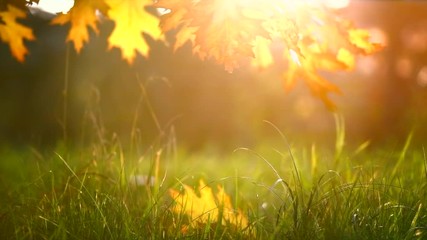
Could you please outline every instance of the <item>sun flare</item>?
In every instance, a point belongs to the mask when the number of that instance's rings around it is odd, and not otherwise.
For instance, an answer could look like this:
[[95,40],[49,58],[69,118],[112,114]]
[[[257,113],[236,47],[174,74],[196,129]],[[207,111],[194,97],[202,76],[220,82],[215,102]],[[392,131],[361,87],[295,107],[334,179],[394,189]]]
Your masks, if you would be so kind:
[[66,13],[72,8],[74,4],[74,0],[41,0],[37,3],[39,4],[35,3],[31,6],[37,8],[46,12],[54,14],[59,13]]

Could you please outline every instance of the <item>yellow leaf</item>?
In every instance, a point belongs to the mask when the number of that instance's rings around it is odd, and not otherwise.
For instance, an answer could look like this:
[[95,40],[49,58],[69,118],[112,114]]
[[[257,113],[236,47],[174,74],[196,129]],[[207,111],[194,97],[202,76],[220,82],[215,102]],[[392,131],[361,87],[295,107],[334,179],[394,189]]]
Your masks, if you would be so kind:
[[7,11],[0,12],[0,39],[4,42],[9,44],[12,54],[18,61],[23,62],[28,51],[24,44],[24,40],[35,40],[34,36],[31,29],[21,24],[16,21],[17,18],[25,18],[27,14],[23,11],[11,5],[7,5]]
[[[184,191],[181,193],[173,189],[168,190],[176,204],[174,210],[177,214],[183,214],[188,215],[192,223],[198,223],[205,224],[211,222],[219,222],[224,225],[227,223],[235,226],[241,229],[248,227],[248,221],[245,215],[239,210],[234,210],[231,203],[230,197],[227,195],[222,187],[218,186],[218,191],[216,195],[213,194],[212,189],[205,184],[203,180],[199,181],[198,195],[191,187],[183,184]],[[221,216],[221,219],[217,219]]]
[[88,1],[86,0],[76,0],[75,4],[71,10],[66,14],[61,14],[54,18],[51,22],[53,24],[58,24],[63,25],[67,23],[71,23],[71,28],[67,36],[67,41],[72,41],[77,52],[80,52],[84,44],[89,41],[89,37],[88,28],[90,28],[98,34],[99,32],[97,25],[99,19],[96,14],[96,10],[104,7],[103,5],[103,1],[97,0]]
[[337,54],[336,59],[340,62],[344,63],[347,67],[348,70],[353,70],[355,65],[355,58],[353,54],[348,50],[344,48],[340,48]]
[[373,43],[369,41],[370,37],[369,31],[368,31],[364,29],[349,29],[348,32],[349,41],[360,50],[361,50],[363,54],[371,54],[381,49],[382,45],[377,43]]
[[257,36],[259,37],[256,37],[253,49],[254,54],[254,58],[252,60],[252,66],[258,67],[260,69],[264,69],[268,67],[273,64],[274,61],[270,49],[271,40],[261,37]]
[[109,8],[108,13],[108,17],[116,23],[114,29],[108,40],[110,50],[114,47],[120,48],[122,52],[122,56],[129,64],[133,63],[137,51],[146,58],[149,52],[150,47],[144,38],[143,33],[150,35],[154,40],[163,40],[163,36],[159,26],[159,19],[147,11],[145,8],[153,4],[152,0],[105,0],[105,1]]
[[200,180],[199,188],[200,198],[192,188],[186,185],[183,185],[184,189],[184,193],[180,194],[177,190],[170,189],[170,194],[174,199],[177,204],[175,212],[179,213],[183,213],[189,216],[193,221],[197,221],[205,223],[211,220],[217,220],[218,215],[217,211],[217,207],[214,196],[212,192],[211,188],[207,187],[204,182]]
[[223,187],[219,186],[218,187],[218,192],[216,195],[216,197],[219,203],[219,207],[222,207],[223,213],[222,211],[222,216],[225,221],[232,224],[236,226],[244,227],[248,226],[248,221],[246,217],[240,209],[236,210],[234,210],[232,205],[230,196],[228,196],[225,192]]

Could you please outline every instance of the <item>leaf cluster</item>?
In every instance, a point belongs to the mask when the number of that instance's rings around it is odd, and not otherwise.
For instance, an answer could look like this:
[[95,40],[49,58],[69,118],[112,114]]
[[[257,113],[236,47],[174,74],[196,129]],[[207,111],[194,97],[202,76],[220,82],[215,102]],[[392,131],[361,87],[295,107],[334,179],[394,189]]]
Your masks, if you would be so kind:
[[[365,29],[356,28],[351,21],[344,18],[336,11],[327,8],[319,1],[298,1],[294,0],[278,1],[240,0],[159,0],[155,2],[151,0],[75,0],[75,4],[68,13],[58,15],[52,19],[51,24],[70,25],[66,41],[73,42],[76,51],[80,52],[89,39],[89,30],[99,33],[98,26],[102,20],[111,20],[116,24],[108,39],[109,49],[120,48],[123,58],[131,65],[138,53],[148,58],[150,47],[143,35],[148,35],[155,40],[166,41],[164,35],[172,30],[175,34],[174,50],[178,49],[188,42],[192,45],[193,53],[201,59],[213,59],[230,72],[248,60],[257,68],[264,69],[274,64],[285,64],[283,75],[284,87],[287,91],[293,88],[297,80],[303,80],[314,96],[319,97],[330,110],[337,108],[329,98],[329,93],[341,93],[338,87],[323,77],[322,72],[349,71],[354,69],[356,56],[373,54],[382,48],[380,44],[371,42],[369,32]],[[23,62],[28,51],[23,41],[34,41],[35,37],[30,28],[18,22],[17,19],[25,18],[27,5],[38,2],[37,0],[28,1],[22,0],[1,0],[0,5],[0,40],[10,45],[12,55],[19,61]],[[281,52],[279,56],[272,52],[273,46]],[[156,12],[149,9],[165,9],[164,13]]]

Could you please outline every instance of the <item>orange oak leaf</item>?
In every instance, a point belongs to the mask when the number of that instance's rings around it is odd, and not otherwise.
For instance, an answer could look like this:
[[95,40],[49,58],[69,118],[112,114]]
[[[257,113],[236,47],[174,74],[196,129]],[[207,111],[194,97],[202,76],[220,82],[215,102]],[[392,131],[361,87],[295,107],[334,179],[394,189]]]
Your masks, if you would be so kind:
[[7,5],[7,11],[0,11],[0,39],[4,42],[9,44],[12,54],[19,62],[23,62],[28,51],[24,44],[24,40],[36,40],[31,29],[17,22],[16,19],[21,18],[25,18],[27,14],[23,11],[11,5]]
[[299,79],[303,80],[309,88],[313,96],[317,97],[322,100],[326,107],[331,111],[336,111],[336,105],[329,99],[328,94],[331,92],[341,94],[340,89],[335,85],[331,83],[323,77],[316,71],[310,71],[299,65],[295,63],[291,62],[287,70],[284,74],[285,84],[285,88],[288,92],[292,88],[296,80]]
[[181,47],[187,42],[194,43],[195,38],[195,34],[199,27],[189,26],[192,20],[191,13],[188,13],[194,8],[194,4],[192,0],[160,0],[154,4],[155,7],[160,8],[168,9],[169,12],[161,16],[160,21],[160,27],[163,32],[167,32],[172,30],[179,29],[176,34],[175,38],[176,38],[175,42],[173,46],[173,50],[175,51]]
[[[184,45],[185,43],[190,42],[194,44],[195,38],[196,37],[195,33],[197,32],[198,28],[199,27],[184,26],[177,32],[176,36],[176,40],[174,44],[173,49],[175,51]],[[193,49],[193,53],[198,53],[199,51],[198,52],[199,47],[198,46],[194,46]]]
[[226,70],[231,71],[239,65],[241,57],[252,57],[251,65],[261,69],[266,68],[274,63],[271,51],[271,44],[283,43],[284,58],[289,63],[284,75],[285,90],[291,90],[297,80],[303,80],[314,95],[322,100],[329,110],[337,108],[329,98],[329,93],[341,93],[339,88],[324,77],[323,72],[349,71],[354,69],[357,55],[363,55],[372,54],[381,49],[381,45],[370,41],[368,30],[355,28],[351,22],[339,16],[338,12],[325,8],[321,2],[305,1],[270,1],[248,0],[158,0],[155,6],[165,8],[170,11],[161,17],[160,26],[164,32],[174,30],[176,39],[174,46],[174,50],[182,46],[187,42],[191,42],[194,54],[198,55],[200,59],[213,58],[217,62],[224,65]]
[[163,40],[164,37],[159,27],[159,19],[155,16],[146,10],[146,8],[153,5],[153,0],[105,0],[105,1],[109,8],[107,13],[109,18],[114,21],[115,26],[111,34],[108,39],[110,50],[114,47],[121,49],[122,57],[130,64],[132,64],[135,58],[137,51],[143,56],[147,58],[150,48],[143,35],[143,33],[150,35],[155,40]]
[[[264,21],[258,17],[256,7],[260,2],[256,0],[214,0],[186,1],[183,7],[179,7],[177,0],[160,0],[157,5],[170,9],[170,12],[161,18],[161,25],[164,31],[171,29],[174,25],[179,26],[174,49],[182,46],[186,41],[191,41],[193,45],[193,52],[203,60],[211,57],[219,63],[224,65],[226,70],[230,72],[238,66],[242,57],[254,57],[253,49],[254,43],[257,36],[261,36],[268,37],[268,34],[262,25]],[[246,10],[251,9],[251,11]]]
[[161,16],[161,20],[160,25],[162,31],[166,32],[177,28],[183,23],[189,20],[187,13],[190,11],[194,4],[192,0],[158,0],[153,6],[157,8],[161,8],[168,9],[169,12]]
[[[268,32],[262,27],[263,22],[254,12],[258,1],[239,0],[235,1],[223,0],[216,0],[212,1],[200,1],[193,13],[194,18],[190,26],[198,26],[199,28],[196,34],[195,45],[201,48],[198,50],[200,58],[208,57],[212,57],[218,62],[224,65],[227,71],[232,72],[234,68],[238,67],[240,58],[245,57],[253,57],[253,43],[257,36],[268,37]],[[246,11],[248,8],[254,11]]]
[[329,98],[329,93],[341,94],[340,90],[337,86],[324,77],[324,72],[350,71],[354,69],[357,55],[366,55],[375,53],[382,48],[381,44],[371,42],[368,30],[354,28],[353,24],[349,21],[342,18],[334,12],[330,12],[316,8],[308,8],[303,10],[305,14],[299,14],[295,21],[305,28],[299,27],[299,37],[296,46],[288,43],[285,49],[284,55],[288,62],[288,68],[284,74],[284,85],[286,90],[289,91],[298,79],[304,81],[309,88],[312,94],[322,100],[326,107],[332,111],[336,110],[336,105]]
[[101,0],[93,0],[89,1],[85,0],[76,0],[74,5],[72,9],[66,14],[61,14],[54,18],[51,22],[53,24],[58,24],[63,25],[70,22],[71,26],[66,41],[73,41],[75,49],[78,53],[82,50],[83,45],[89,41],[89,33],[88,29],[91,28],[94,32],[98,34],[99,30],[97,24],[99,19],[96,13],[97,10],[102,10],[106,8],[105,3]]
[[331,93],[341,94],[340,89],[335,85],[322,76],[321,72],[328,72],[345,71],[353,69],[355,60],[354,59],[354,54],[344,48],[340,48],[336,53],[327,45],[319,43],[310,37],[306,37],[300,42],[298,46],[300,53],[299,55],[294,51],[285,52],[285,56],[288,60],[288,68],[284,74],[285,90],[289,91],[294,86],[295,82],[299,79],[305,82],[314,96],[322,100],[325,105],[329,110],[334,111],[336,110],[336,106],[329,98],[328,94]]

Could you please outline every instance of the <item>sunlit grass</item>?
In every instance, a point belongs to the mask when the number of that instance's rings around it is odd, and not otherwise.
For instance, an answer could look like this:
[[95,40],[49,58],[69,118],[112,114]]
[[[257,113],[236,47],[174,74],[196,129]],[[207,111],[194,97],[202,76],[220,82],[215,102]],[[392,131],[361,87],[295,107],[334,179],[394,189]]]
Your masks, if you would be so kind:
[[[118,142],[113,142],[99,151],[99,146],[95,144],[86,149],[74,149],[60,146],[51,151],[42,152],[33,148],[17,149],[3,148],[0,153],[1,189],[0,239],[170,239],[179,238],[202,239],[421,239],[426,237],[427,216],[425,155],[422,148],[412,147],[410,135],[399,151],[383,149],[366,149],[367,143],[355,149],[348,149],[342,144],[343,132],[338,134],[337,145],[329,149],[321,149],[315,145],[297,148],[284,142],[262,145],[254,149],[241,148],[226,154],[216,154],[212,152],[186,152],[180,148],[170,152],[162,144],[157,148],[124,150]],[[248,218],[248,224],[243,230],[229,224],[218,224],[216,219],[196,223],[183,212],[174,211],[174,200],[169,193],[170,189],[182,190],[183,183],[196,189],[201,178],[209,188],[223,187],[226,194],[231,196],[231,204]]]

